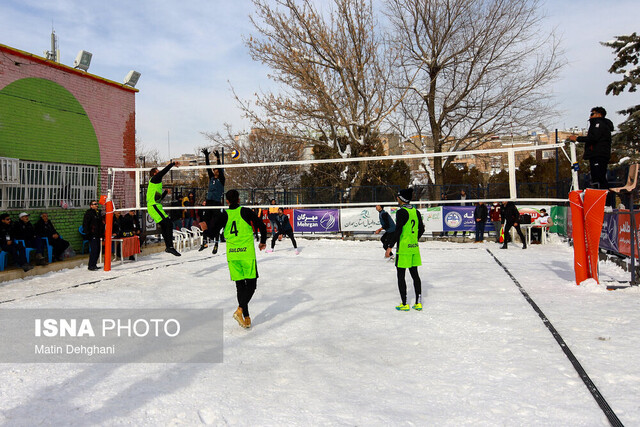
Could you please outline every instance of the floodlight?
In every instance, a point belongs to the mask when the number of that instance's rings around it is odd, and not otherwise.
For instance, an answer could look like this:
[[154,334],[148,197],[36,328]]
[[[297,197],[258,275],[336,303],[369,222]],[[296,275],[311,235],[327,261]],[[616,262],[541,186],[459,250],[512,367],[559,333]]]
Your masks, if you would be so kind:
[[84,50],[81,50],[78,54],[73,64],[74,68],[84,70],[82,71],[87,71],[89,67],[92,57],[92,53],[89,52]]
[[136,72],[138,71],[131,70],[126,76],[124,80],[124,84],[133,87],[136,85],[141,74],[142,73]]

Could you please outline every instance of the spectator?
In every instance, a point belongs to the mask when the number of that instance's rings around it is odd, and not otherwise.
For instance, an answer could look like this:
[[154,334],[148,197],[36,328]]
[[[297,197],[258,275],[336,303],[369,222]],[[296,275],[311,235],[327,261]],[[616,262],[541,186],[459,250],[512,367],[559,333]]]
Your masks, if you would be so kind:
[[[383,229],[385,232],[381,238],[381,240],[386,256],[386,251],[390,246],[390,240],[392,236],[395,231],[395,223],[388,212],[387,213],[381,205],[377,205],[375,207],[379,214],[379,220],[381,227],[375,231],[375,234],[379,234]],[[393,257],[393,253],[391,252],[389,257]]]
[[188,209],[184,209],[184,227],[190,230],[197,219],[196,217],[195,202],[195,195],[193,192],[189,192],[187,197],[184,198],[182,205]]
[[489,215],[496,233],[495,239],[495,243],[500,243],[500,234],[502,226],[502,222],[501,213],[502,209],[500,203],[494,202],[489,212]]
[[[466,201],[467,197],[466,193],[464,189],[462,189],[460,190],[459,199],[460,201],[459,206],[466,206]],[[463,240],[466,235],[466,231],[463,230],[462,232]],[[456,237],[457,235],[457,231],[454,231],[453,236]]]
[[274,251],[275,243],[281,235],[285,235],[290,238],[292,243],[295,250],[296,255],[300,253],[297,248],[297,244],[293,233],[293,229],[290,224],[288,216],[284,214],[283,208],[278,208],[278,213],[275,219],[278,231],[273,236],[271,242],[271,249],[266,251],[270,253]]
[[271,207],[269,207],[268,212],[268,218],[270,222],[271,225],[272,235],[275,235],[277,231],[277,224],[276,219],[278,212],[278,208],[274,205],[276,205],[276,199],[271,199],[270,203]]
[[93,271],[99,270],[97,264],[100,248],[100,240],[104,235],[104,226],[99,209],[99,205],[97,201],[93,200],[90,204],[90,208],[85,213],[83,219],[83,228],[86,238],[89,242],[90,253],[89,257],[88,270]]
[[488,214],[486,205],[482,202],[478,202],[474,210],[475,232],[475,243],[482,243],[484,239],[484,232]]
[[[140,247],[143,243],[142,237],[142,233],[139,220],[134,210],[130,210],[128,213],[122,216],[120,221],[121,225],[122,235],[124,237],[138,237],[140,240]],[[128,258],[131,260],[135,260],[135,256],[133,254]]]
[[574,142],[581,142],[585,143],[583,158],[589,161],[590,166],[591,188],[608,189],[609,185],[606,176],[608,163],[611,156],[611,133],[614,129],[614,125],[610,120],[605,118],[606,114],[606,110],[602,107],[595,107],[590,110],[589,127],[586,136],[569,135],[569,139]]
[[113,212],[112,223],[112,238],[123,238],[121,223],[122,216],[120,211],[115,211]]
[[514,202],[512,201],[503,201],[503,207],[502,216],[504,219],[505,226],[504,227],[504,242],[502,247],[501,245],[501,249],[507,249],[508,238],[511,227],[515,228],[523,244],[522,249],[526,249],[526,240],[523,234],[519,225],[519,211]]
[[24,212],[19,214],[19,220],[13,224],[13,234],[16,240],[23,240],[24,242],[25,248],[33,248],[35,251],[35,259],[37,265],[46,265],[47,261],[44,255],[44,242],[36,234],[34,226],[30,222],[28,213]]
[[546,211],[543,207],[540,211],[540,216],[536,220],[536,225],[540,225],[543,227],[535,227],[531,229],[532,234],[533,244],[537,244],[541,243],[542,237],[542,233],[546,232],[546,228],[550,227],[553,223],[550,217]]
[[16,265],[23,269],[25,272],[31,270],[33,267],[27,262],[25,254],[25,248],[20,243],[16,243],[13,235],[12,234],[12,222],[9,214],[4,213],[0,215],[0,249],[11,255]]
[[36,223],[35,227],[36,235],[40,238],[47,238],[49,241],[49,245],[53,247],[52,259],[59,261],[63,261],[63,253],[69,246],[69,242],[61,238],[53,224],[49,219],[47,213],[43,212],[40,216],[40,220]]

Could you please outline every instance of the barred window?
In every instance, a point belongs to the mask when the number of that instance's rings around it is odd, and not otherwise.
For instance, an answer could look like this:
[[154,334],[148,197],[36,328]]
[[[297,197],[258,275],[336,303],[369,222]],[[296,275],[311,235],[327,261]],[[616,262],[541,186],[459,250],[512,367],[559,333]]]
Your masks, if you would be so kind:
[[19,161],[18,171],[19,183],[6,183],[0,182],[0,209],[35,209],[65,206],[70,208],[77,207],[84,207],[97,196],[98,167],[92,166],[48,163],[43,162]]

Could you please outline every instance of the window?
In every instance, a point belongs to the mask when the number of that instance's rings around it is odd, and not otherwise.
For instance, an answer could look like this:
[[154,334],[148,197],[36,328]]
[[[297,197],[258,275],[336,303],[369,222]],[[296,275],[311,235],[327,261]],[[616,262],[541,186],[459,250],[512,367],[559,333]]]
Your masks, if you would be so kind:
[[26,161],[19,161],[18,170],[19,182],[9,183],[0,181],[0,209],[35,209],[55,207],[59,207],[64,204],[69,207],[85,207],[91,200],[96,198],[97,192],[98,167],[92,166],[60,164]]

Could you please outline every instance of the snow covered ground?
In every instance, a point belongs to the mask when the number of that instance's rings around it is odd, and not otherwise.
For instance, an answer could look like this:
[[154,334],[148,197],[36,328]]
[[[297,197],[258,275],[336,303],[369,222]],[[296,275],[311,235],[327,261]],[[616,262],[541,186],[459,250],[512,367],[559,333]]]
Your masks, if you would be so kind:
[[[310,241],[299,239],[303,252],[296,257],[288,241],[280,242],[272,254],[258,253],[259,287],[250,306],[254,328],[243,331],[230,316],[236,308],[235,287],[229,280],[224,254],[190,251],[178,259],[162,252],[122,266],[114,264],[112,272],[87,272],[86,267],[0,284],[0,309],[26,308],[224,308],[224,363],[214,364],[0,364],[0,423],[6,425],[429,425],[503,425],[608,426],[608,420],[546,326],[505,271],[492,257],[492,252],[522,286],[555,327],[620,420],[627,426],[640,425],[640,291],[637,287],[607,292],[602,285],[574,286],[571,248],[561,244],[538,245],[524,251],[517,245],[501,251],[496,244],[421,243],[424,311],[397,312],[394,308],[399,302],[394,265],[384,260],[380,243],[330,240]],[[601,279],[609,282],[629,280],[616,265],[601,263]],[[413,289],[407,273],[410,300],[413,304]],[[112,280],[84,284],[99,278]]]

